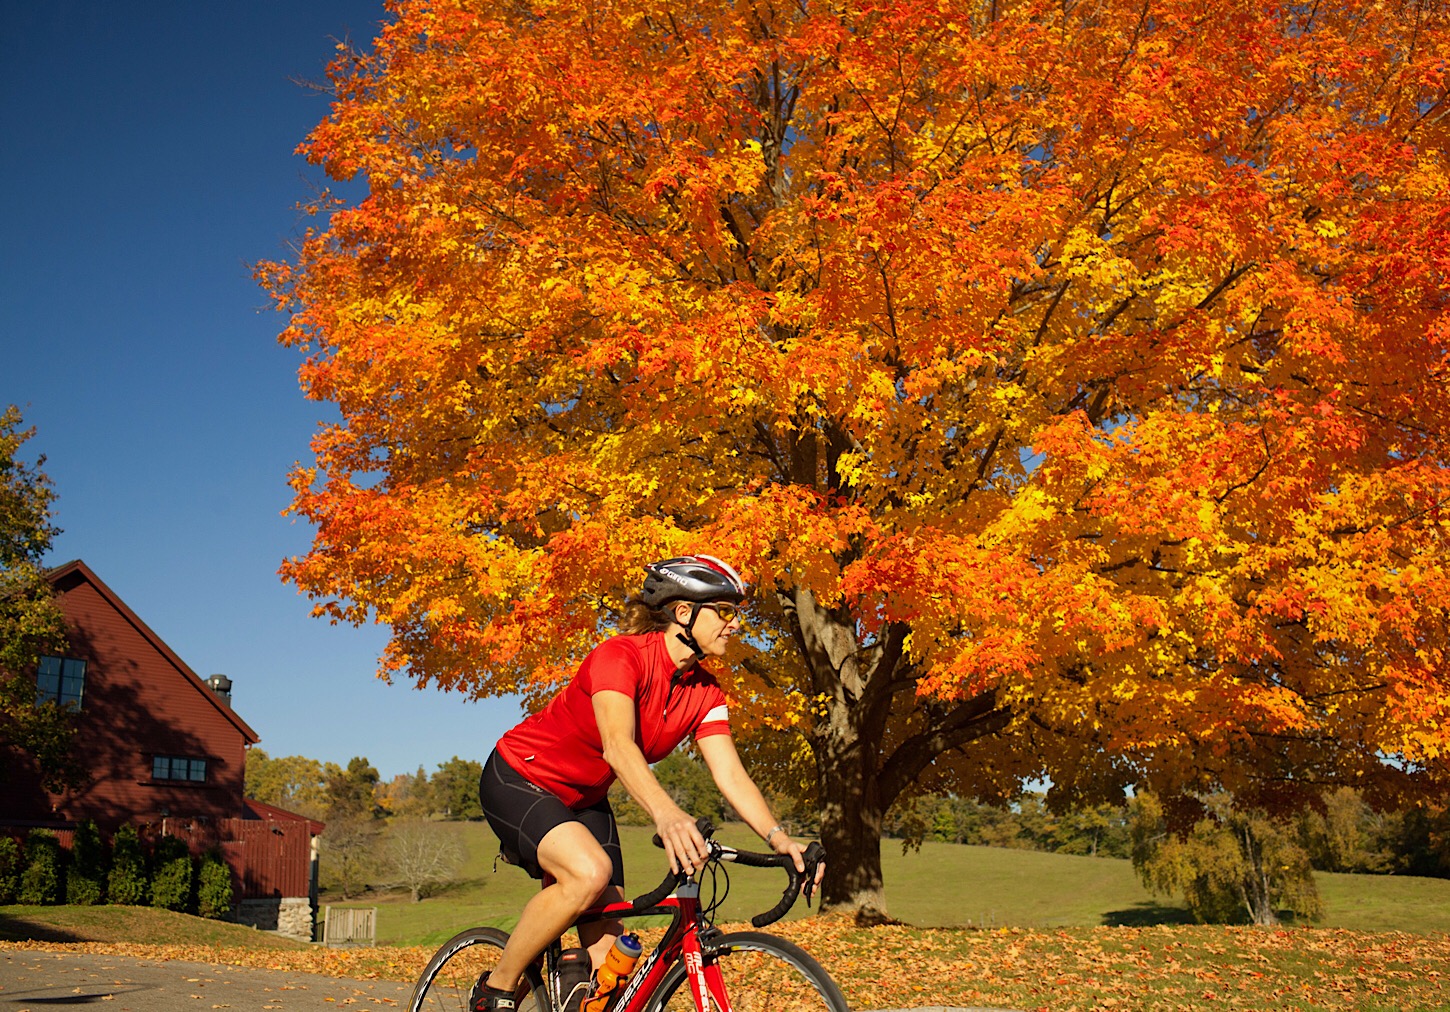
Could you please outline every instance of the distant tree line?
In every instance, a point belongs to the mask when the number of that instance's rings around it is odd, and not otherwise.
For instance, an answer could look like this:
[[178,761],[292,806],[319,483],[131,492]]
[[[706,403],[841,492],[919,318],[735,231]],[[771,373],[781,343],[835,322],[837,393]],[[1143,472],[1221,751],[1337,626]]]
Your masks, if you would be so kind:
[[[1027,793],[1012,803],[990,804],[948,795],[928,795],[893,811],[886,824],[887,834],[912,847],[925,840],[1129,859],[1133,853],[1135,824],[1168,832],[1159,801],[1144,809],[1141,797],[1117,805],[1102,805],[1054,813],[1043,793]],[[1304,856],[1313,871],[1450,877],[1450,810],[1443,806],[1392,810],[1377,810],[1352,788],[1340,788],[1322,797],[1320,806],[1289,819],[1271,819]],[[1224,822],[1233,807],[1221,796],[1196,801],[1197,821]]]
[[0,836],[0,904],[53,905],[146,905],[218,919],[226,918],[233,908],[234,896],[231,870],[216,850],[194,859],[186,842],[165,834],[146,842],[133,825],[123,825],[110,840],[105,840],[94,822],[87,820],[75,830],[69,852],[65,851],[56,835],[45,829],[32,829],[23,840],[7,835]]
[[1379,810],[1352,788],[1340,788],[1321,797],[1320,804],[1291,818],[1238,802],[1227,794],[1164,800],[1145,793],[1130,802],[1131,859],[1142,882],[1156,894],[1181,896],[1192,915],[1201,922],[1273,925],[1287,917],[1301,921],[1314,921],[1324,914],[1313,871],[1450,877],[1450,809],[1443,804],[1400,810]]
[[301,756],[270,757],[264,750],[252,749],[248,754],[245,776],[246,797],[326,822],[320,842],[320,887],[350,900],[373,888],[403,888],[417,902],[454,880],[465,856],[459,837],[444,822],[482,819],[477,790],[482,768],[480,763],[453,757],[429,775],[421,766],[415,774],[400,774],[385,782],[366,757],[353,757],[345,767]]
[[886,822],[884,836],[900,840],[905,850],[927,841],[1010,848],[1090,856],[1125,858],[1129,856],[1128,805],[1099,805],[1058,813],[1050,811],[1043,793],[1028,792],[1011,804],[992,804],[950,795],[927,795],[892,810]]
[[400,774],[385,782],[366,757],[353,757],[345,767],[301,756],[270,757],[264,750],[254,748],[248,752],[244,786],[247,797],[322,821],[353,818],[382,819],[395,816],[431,817],[452,820],[474,820],[483,818],[478,799],[478,784],[482,769],[481,763],[455,757],[440,765],[430,776],[421,765],[415,774]]

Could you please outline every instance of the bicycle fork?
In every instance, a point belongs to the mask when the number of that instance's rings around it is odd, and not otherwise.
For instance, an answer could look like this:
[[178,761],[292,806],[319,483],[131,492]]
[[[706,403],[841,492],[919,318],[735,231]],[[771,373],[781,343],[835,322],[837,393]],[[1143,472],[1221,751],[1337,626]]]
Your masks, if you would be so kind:
[[[720,1012],[732,1012],[719,967],[718,962],[706,963],[698,935],[692,931],[684,938],[682,958],[690,984],[692,994],[697,1012],[710,1012],[712,1007]],[[709,1004],[713,997],[714,1005]]]

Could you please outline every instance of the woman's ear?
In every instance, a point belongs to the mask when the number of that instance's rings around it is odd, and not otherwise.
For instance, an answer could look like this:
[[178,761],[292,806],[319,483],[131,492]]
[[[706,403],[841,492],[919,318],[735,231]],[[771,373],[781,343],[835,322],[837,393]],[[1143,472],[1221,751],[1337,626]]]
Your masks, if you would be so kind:
[[691,605],[687,602],[676,602],[672,610],[672,616],[675,622],[682,626],[686,626],[689,621],[691,610]]

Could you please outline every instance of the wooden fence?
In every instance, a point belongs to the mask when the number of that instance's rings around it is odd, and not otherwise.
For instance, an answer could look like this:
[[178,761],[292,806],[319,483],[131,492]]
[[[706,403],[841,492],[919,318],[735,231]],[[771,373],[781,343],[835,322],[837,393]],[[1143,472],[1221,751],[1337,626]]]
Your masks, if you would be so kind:
[[357,945],[374,945],[376,936],[376,907],[366,908],[343,908],[330,906],[325,908],[324,943],[330,946]]

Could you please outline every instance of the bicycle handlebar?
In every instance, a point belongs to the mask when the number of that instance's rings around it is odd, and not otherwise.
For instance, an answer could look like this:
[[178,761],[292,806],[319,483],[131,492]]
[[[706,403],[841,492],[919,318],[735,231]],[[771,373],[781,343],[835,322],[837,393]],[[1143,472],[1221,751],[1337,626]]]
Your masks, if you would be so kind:
[[788,854],[761,854],[735,850],[733,859],[736,863],[758,867],[781,866],[788,874],[788,883],[779,902],[772,909],[751,918],[752,925],[757,928],[763,927],[783,917],[793,905],[797,896],[802,894],[802,882],[808,905],[815,886],[816,869],[825,856],[824,849],[819,842],[812,842],[806,849],[803,858],[806,869],[804,874],[796,869],[793,857]]
[[[766,854],[739,850],[723,845],[712,839],[715,828],[707,818],[702,817],[697,820],[697,828],[709,844],[709,859],[729,861],[752,867],[780,867],[786,871],[789,880],[780,900],[772,909],[751,918],[751,924],[759,929],[781,918],[793,905],[797,896],[804,892],[808,905],[815,886],[816,869],[825,857],[824,847],[818,842],[811,842],[803,856],[806,869],[804,873],[797,870],[790,854]],[[632,901],[633,909],[640,910],[655,906],[681,884],[691,878],[688,873],[669,871],[656,889]],[[652,838],[655,847],[663,847],[662,839],[657,834]]]

